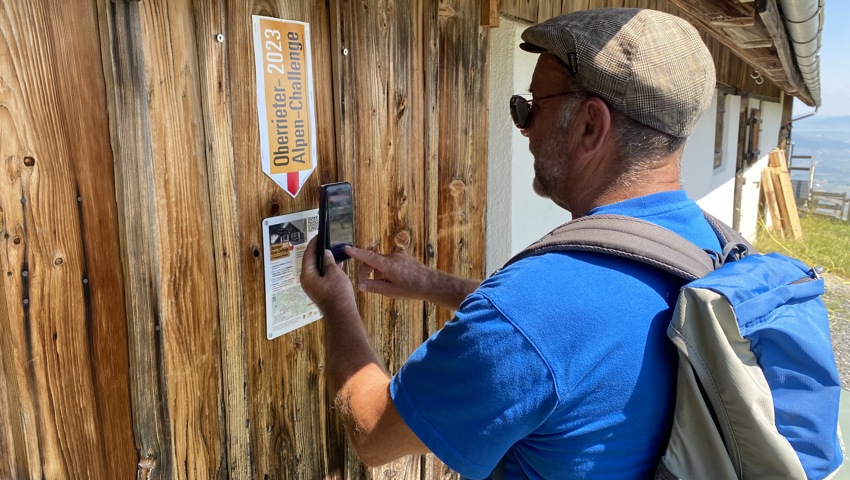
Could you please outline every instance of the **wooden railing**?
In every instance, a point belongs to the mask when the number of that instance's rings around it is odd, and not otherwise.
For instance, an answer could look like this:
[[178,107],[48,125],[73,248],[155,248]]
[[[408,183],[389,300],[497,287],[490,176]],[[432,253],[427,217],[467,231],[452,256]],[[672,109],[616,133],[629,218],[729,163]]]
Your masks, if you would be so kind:
[[837,193],[833,192],[824,192],[812,191],[811,193],[808,211],[812,213],[836,217],[842,220],[848,220],[848,205],[850,205],[850,200],[848,200],[846,192]]

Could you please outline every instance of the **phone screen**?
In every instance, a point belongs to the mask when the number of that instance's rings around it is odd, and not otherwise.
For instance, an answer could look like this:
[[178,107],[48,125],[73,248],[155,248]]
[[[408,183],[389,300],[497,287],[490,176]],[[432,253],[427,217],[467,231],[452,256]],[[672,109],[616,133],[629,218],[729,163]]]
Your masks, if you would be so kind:
[[349,257],[343,252],[344,245],[354,245],[354,221],[351,185],[347,182],[341,182],[321,186],[320,217],[320,229],[319,234],[322,241],[321,249],[317,252],[318,256],[320,273],[324,274],[323,250],[330,249],[333,253],[335,262],[345,261]]

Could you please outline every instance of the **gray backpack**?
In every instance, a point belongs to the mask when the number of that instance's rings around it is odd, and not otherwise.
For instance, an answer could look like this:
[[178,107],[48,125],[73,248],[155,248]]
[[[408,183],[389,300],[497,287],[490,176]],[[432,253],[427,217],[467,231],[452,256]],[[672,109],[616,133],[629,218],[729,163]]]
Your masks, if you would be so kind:
[[706,252],[670,230],[638,219],[616,215],[591,215],[564,224],[510,260],[507,265],[529,256],[565,250],[607,253],[646,263],[681,277],[684,281],[667,333],[678,351],[677,386],[673,425],[666,449],[657,469],[654,479],[781,479],[832,478],[842,464],[844,448],[838,428],[838,407],[841,388],[830,340],[828,314],[819,296],[823,293],[823,280],[816,271],[797,260],[777,254],[760,255],[736,231],[706,214],[723,248],[723,252]]

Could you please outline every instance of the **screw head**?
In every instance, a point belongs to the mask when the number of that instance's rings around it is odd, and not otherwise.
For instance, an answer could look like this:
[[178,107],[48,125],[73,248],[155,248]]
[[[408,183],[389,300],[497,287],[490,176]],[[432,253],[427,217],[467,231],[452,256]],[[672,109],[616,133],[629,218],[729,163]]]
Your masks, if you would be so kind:
[[224,35],[220,33],[216,35],[216,41],[220,43],[224,42]]

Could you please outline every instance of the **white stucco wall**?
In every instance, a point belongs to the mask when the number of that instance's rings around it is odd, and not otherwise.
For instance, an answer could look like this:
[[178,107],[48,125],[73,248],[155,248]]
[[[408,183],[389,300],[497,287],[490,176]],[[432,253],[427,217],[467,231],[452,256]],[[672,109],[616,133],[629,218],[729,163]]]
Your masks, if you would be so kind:
[[741,205],[741,215],[739,223],[739,230],[744,237],[750,240],[755,240],[759,220],[758,211],[761,171],[768,166],[769,153],[777,147],[781,125],[782,109],[782,104],[775,102],[754,102],[750,101],[750,108],[761,108],[762,117],[761,130],[759,140],[759,160],[750,167],[744,174],[744,181],[742,186]]
[[527,93],[538,55],[521,51],[517,46],[521,42],[520,34],[529,25],[502,17],[498,28],[491,30],[490,94],[489,115],[490,128],[489,149],[487,235],[487,273],[491,273],[503,265],[510,257],[570,218],[569,213],[548,200],[540,197],[533,191],[533,157],[529,151],[527,140],[512,123],[508,108],[510,96],[516,93]]
[[[518,49],[521,33],[529,25],[502,17],[498,28],[491,30],[491,46],[489,122],[490,121],[487,220],[487,273],[492,273],[513,255],[570,218],[569,213],[535,194],[532,187],[534,175],[533,158],[528,149],[528,142],[513,125],[509,115],[508,102],[513,93],[527,93],[538,55],[526,53]],[[733,221],[735,169],[741,97],[727,94],[724,120],[722,165],[717,170],[713,167],[717,95],[713,103],[699,121],[694,132],[687,142],[683,154],[681,179],[686,192],[703,208],[719,219],[731,225]],[[762,108],[762,120],[760,139],[761,160],[746,173],[743,191],[740,230],[749,239],[755,235],[760,171],[766,165],[768,153],[777,145],[782,108],[780,103],[750,101],[751,108]]]
[[686,192],[704,209],[720,220],[728,224],[732,223],[734,197],[735,167],[737,152],[738,120],[740,107],[740,97],[727,94],[724,117],[724,132],[722,162],[720,167],[714,168],[714,151],[718,95],[715,94],[712,104],[698,122],[695,130],[687,141],[683,152],[681,181]]

